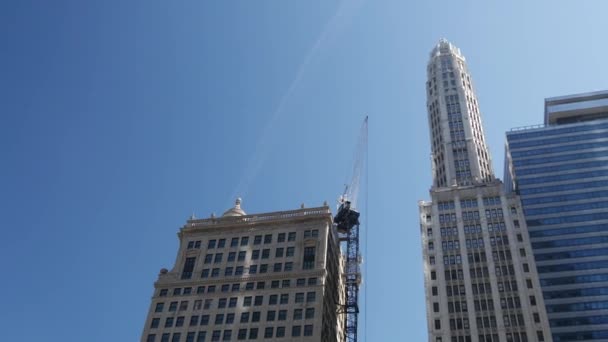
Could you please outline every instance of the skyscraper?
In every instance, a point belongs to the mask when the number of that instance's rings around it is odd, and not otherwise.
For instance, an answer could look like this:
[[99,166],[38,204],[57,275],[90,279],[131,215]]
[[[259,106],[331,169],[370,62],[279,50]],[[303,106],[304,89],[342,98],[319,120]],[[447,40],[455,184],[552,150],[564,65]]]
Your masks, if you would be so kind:
[[521,198],[554,341],[588,341],[608,340],[608,91],[596,92],[550,98],[545,100],[545,125],[515,129],[507,133],[507,145],[505,163],[505,182],[509,191],[516,191]]
[[427,104],[431,143],[433,171],[433,185],[430,192],[431,201],[419,203],[424,264],[429,342],[500,342],[551,341],[544,304],[519,199],[515,194],[506,194],[501,181],[495,178],[492,168],[490,154],[485,142],[478,103],[465,60],[459,49],[442,39],[432,51],[428,65]]
[[334,342],[343,341],[343,319],[338,316],[338,304],[344,303],[343,264],[336,230],[332,225],[332,217],[328,206],[251,215],[245,214],[238,199],[236,205],[219,217],[200,219],[191,218],[179,231],[180,246],[175,264],[170,270],[162,269],[154,286],[154,292],[142,336],[141,342],[192,342],[249,340],[311,341]]

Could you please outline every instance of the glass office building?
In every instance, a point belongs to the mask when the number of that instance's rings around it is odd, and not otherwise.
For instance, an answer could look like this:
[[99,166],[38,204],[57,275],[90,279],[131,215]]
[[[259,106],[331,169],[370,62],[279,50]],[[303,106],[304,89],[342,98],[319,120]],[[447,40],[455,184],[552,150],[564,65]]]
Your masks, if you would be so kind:
[[554,341],[608,341],[608,91],[588,93],[545,99],[545,125],[510,130],[507,134],[505,165],[505,184],[508,191],[514,191],[520,195]]

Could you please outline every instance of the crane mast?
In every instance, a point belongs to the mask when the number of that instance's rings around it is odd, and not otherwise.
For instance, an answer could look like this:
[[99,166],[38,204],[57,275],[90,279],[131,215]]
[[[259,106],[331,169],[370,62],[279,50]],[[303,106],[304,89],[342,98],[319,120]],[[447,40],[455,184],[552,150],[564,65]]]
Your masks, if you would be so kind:
[[361,281],[360,262],[361,263],[359,237],[360,227],[358,205],[358,198],[362,173],[365,166],[365,162],[367,155],[367,142],[368,118],[366,117],[362,125],[360,135],[357,142],[357,148],[355,154],[352,177],[343,194],[340,198],[340,202],[338,210],[334,218],[334,224],[337,228],[338,234],[342,248],[345,252],[345,268],[344,272],[345,296],[345,303],[339,305],[338,313],[344,315],[344,342],[357,342],[359,305],[358,298]]

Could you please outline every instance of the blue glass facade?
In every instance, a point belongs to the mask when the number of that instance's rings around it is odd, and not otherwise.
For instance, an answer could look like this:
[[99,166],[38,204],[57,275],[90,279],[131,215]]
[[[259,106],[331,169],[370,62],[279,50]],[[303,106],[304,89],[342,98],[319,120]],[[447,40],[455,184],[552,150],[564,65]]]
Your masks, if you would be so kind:
[[593,119],[584,120],[585,114],[560,113],[556,122],[550,122],[550,111],[546,109],[548,126],[508,132],[505,163],[505,181],[508,190],[517,192],[521,198],[554,341],[595,341],[608,339],[608,119],[602,115],[594,114]]

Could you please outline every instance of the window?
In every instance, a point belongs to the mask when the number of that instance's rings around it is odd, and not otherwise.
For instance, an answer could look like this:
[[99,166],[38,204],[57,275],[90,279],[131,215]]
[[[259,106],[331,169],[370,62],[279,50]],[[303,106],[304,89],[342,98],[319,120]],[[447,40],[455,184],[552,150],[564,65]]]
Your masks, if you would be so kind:
[[285,293],[286,294],[281,294],[280,299],[280,304],[288,304],[289,298],[289,294]]
[[249,268],[249,274],[256,274],[257,272],[257,265],[251,265]]
[[276,295],[270,295],[269,298],[269,305],[276,305],[278,301],[278,295],[274,294]]
[[160,322],[160,318],[153,318],[151,322],[150,328],[152,329],[157,328],[158,328]]
[[275,280],[271,282],[271,288],[279,288],[279,284],[280,284],[279,280]]
[[226,267],[224,276],[232,276],[233,274],[233,272],[234,268],[232,267]]
[[237,266],[235,269],[234,275],[236,276],[243,275],[244,271],[244,267],[242,266]]
[[304,292],[299,292],[297,293],[296,294],[296,303],[304,303]]
[[281,272],[282,270],[282,263],[275,263],[273,267],[273,272]]
[[163,327],[167,328],[172,327],[174,322],[174,318],[172,317],[167,317],[165,322],[165,326]]
[[243,237],[242,236],[240,245],[242,246],[246,246],[248,245],[249,237]]
[[221,263],[222,261],[223,253],[217,253],[215,254],[214,263]]
[[155,342],[155,339],[156,335],[154,334],[149,334],[147,337],[146,342]]
[[220,248],[224,248],[225,246],[226,239],[219,239],[218,242],[218,246],[216,247]]
[[529,271],[529,265],[527,263],[523,263],[523,266],[522,264],[524,272],[528,273]]
[[254,237],[254,241],[253,243],[254,245],[258,245],[261,244],[262,240],[262,236],[260,235],[258,235]]
[[197,294],[201,294],[205,292],[205,286],[198,286],[197,289]]
[[177,310],[178,302],[176,301],[172,302],[171,301],[169,308],[169,312],[173,312]]
[[230,285],[228,284],[223,284],[221,287],[221,292],[229,292],[230,288]]
[[435,328],[436,330],[440,330],[441,329],[441,325],[440,320],[435,320],[434,322]]
[[243,305],[244,307],[248,307],[251,306],[252,302],[252,298],[251,296],[247,296],[245,297],[244,298]]
[[211,273],[211,277],[219,277],[220,271],[220,269],[218,268],[213,268]]
[[200,324],[201,326],[205,326],[208,325],[210,316],[208,315],[203,315],[201,316],[201,320]]
[[436,271],[432,271],[431,270],[430,275],[431,280],[436,280]]
[[301,334],[301,326],[292,326],[292,337],[299,337]]
[[533,285],[531,279],[526,279],[527,288],[532,289],[533,287]]
[[204,342],[206,337],[206,331],[201,331],[198,333],[197,342]]
[[296,240],[296,232],[290,232],[288,235],[288,241],[291,242]]
[[160,302],[162,303],[157,303],[156,305],[155,312],[162,312],[164,307],[164,303]]
[[209,287],[208,285],[207,293],[213,293],[215,292],[216,286],[214,285],[210,285]]
[[173,296],[177,296],[181,295],[181,288],[175,288],[173,291]]
[[190,295],[192,292],[192,287],[187,287],[183,289],[183,295]]
[[161,342],[169,342],[170,334],[168,333],[163,333],[163,335],[161,337]]
[[210,309],[212,305],[213,299],[205,299],[204,305],[203,308],[205,310]]
[[305,279],[303,278],[299,278],[301,279],[297,279],[296,286],[304,286],[305,284]]
[[233,247],[237,247],[239,243],[239,238],[232,238],[231,241],[231,245],[229,246]]
[[192,273],[195,265],[196,257],[187,257],[185,261],[181,277],[181,279],[189,279],[192,277]]
[[259,282],[258,282],[256,286],[257,289],[260,290],[265,288],[265,282],[263,281]]
[[224,320],[224,314],[217,314],[215,320],[215,324],[218,325],[223,324]]
[[264,244],[268,244],[272,243],[272,234],[268,234],[264,236]]
[[240,340],[245,340],[247,336],[247,329],[240,329],[239,328],[238,335],[237,339]]
[[286,279],[282,281],[282,288],[286,288],[290,287],[290,279]]
[[209,274],[210,270],[208,269],[203,269],[201,274],[201,278],[208,278],[209,276]]
[[432,289],[432,294],[433,296],[437,296],[438,294],[438,288],[435,286],[433,286]]
[[307,308],[306,311],[305,318],[308,319],[312,319],[314,318],[315,310],[314,308]]
[[295,253],[295,247],[287,247],[286,251],[286,255],[284,256],[289,257],[293,257]]
[[218,301],[218,308],[226,308],[227,304],[227,298],[220,298]]
[[435,302],[433,304],[433,312],[437,312],[435,313],[439,312],[439,303]]
[[241,313],[240,323],[248,323],[249,321],[249,314],[250,316],[249,312],[245,312]]
[[254,301],[254,306],[261,306],[263,303],[263,296],[261,295],[259,296],[255,296]]
[[172,342],[179,342],[181,337],[181,333],[174,333],[172,337]]
[[237,306],[237,304],[238,298],[236,297],[231,297],[229,300],[228,308],[229,306],[229,308],[233,308]]
[[252,260],[258,260],[260,256],[260,250],[253,250],[252,253]]
[[312,278],[308,278],[308,285],[311,286],[317,285],[317,278],[315,277],[310,277]]
[[210,341],[220,341],[221,334],[221,330],[214,330],[212,333],[212,340]]
[[258,322],[260,321],[260,317],[261,315],[259,311],[254,311],[252,314],[252,322]]
[[274,321],[275,319],[275,317],[276,311],[272,310],[269,310],[267,313],[266,321],[271,322],[269,321]]
[[196,332],[188,332],[186,338],[186,342],[194,342]]
[[245,260],[246,256],[246,251],[239,251],[238,256],[238,261],[240,262]]
[[257,339],[258,335],[258,328],[251,328],[249,332],[249,339]]
[[198,325],[198,321],[199,317],[198,315],[193,315],[192,317],[191,315],[190,324],[188,325],[192,326],[196,326]]
[[207,249],[208,247],[208,249],[212,249],[216,247],[216,241],[214,238],[213,240],[209,240],[208,245]]
[[309,302],[314,302],[316,299],[316,292],[309,292],[307,293],[307,297],[306,301]]
[[294,321],[302,319],[302,309],[294,309],[293,312],[293,319]]
[[269,258],[270,250],[271,249],[264,249],[262,252],[262,259],[267,259]]
[[532,306],[536,306],[536,301],[535,296],[529,296],[530,302],[530,303]]
[[305,325],[304,328],[304,336],[312,336],[313,334],[313,325]]
[[175,327],[182,327],[184,323],[184,318],[185,320],[184,316],[180,316],[179,318],[178,316],[176,322]]
[[293,262],[286,262],[284,267],[284,271],[287,272],[291,272],[293,269]]
[[277,327],[276,330],[276,337],[284,337],[285,335],[285,327]]
[[280,258],[278,257],[283,257],[284,253],[284,248],[277,248],[275,252],[275,257]]
[[168,290],[166,289],[161,289],[159,293],[159,297],[163,297],[167,296],[168,292]]
[[287,310],[279,310],[278,315],[278,320],[281,321],[285,321],[287,318]]
[[315,247],[306,247],[304,248],[303,269],[312,269],[314,268],[315,258]]
[[252,290],[254,289],[254,282],[249,282],[247,283],[246,284],[245,290],[247,290],[245,291]]
[[267,273],[268,267],[268,265],[266,264],[261,264],[260,267],[260,273]]
[[265,330],[264,337],[267,338],[272,338],[273,336],[274,328],[272,327],[266,327]]
[[228,255],[227,261],[230,262],[231,262],[235,261],[236,257],[236,252],[230,252]]
[[284,233],[279,233],[277,238],[277,242],[285,242],[286,236],[286,234]]

